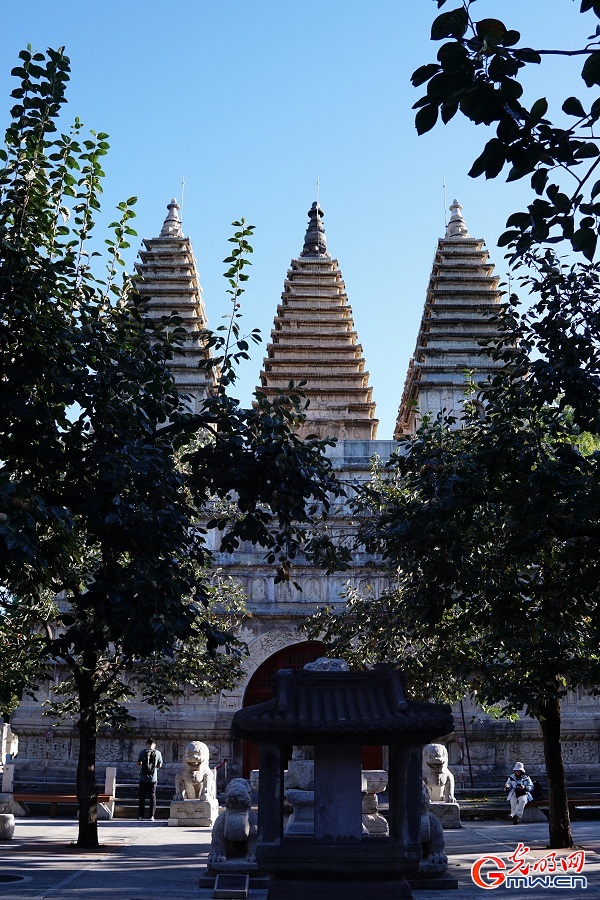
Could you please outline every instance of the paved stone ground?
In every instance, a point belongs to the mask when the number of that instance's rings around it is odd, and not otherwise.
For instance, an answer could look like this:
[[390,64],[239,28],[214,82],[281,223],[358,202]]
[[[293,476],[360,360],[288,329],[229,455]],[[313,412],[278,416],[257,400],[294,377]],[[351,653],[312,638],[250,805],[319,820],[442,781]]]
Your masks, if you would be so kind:
[[[76,839],[77,825],[72,819],[19,818],[13,842],[0,843],[0,875],[21,875],[26,879],[18,883],[0,885],[0,900],[114,900],[205,900],[212,897],[212,890],[198,889],[198,878],[205,864],[210,842],[210,828],[169,828],[162,822],[155,823],[120,820],[99,823],[102,851],[80,852],[70,844]],[[546,856],[547,824],[517,825],[501,822],[470,823],[461,830],[446,832],[446,848],[451,862],[449,874],[459,879],[459,891],[415,891],[415,900],[470,900],[489,896],[488,892],[474,885],[471,879],[471,865],[481,855],[490,853],[505,860],[520,840],[531,849],[530,858]],[[588,882],[586,891],[566,889],[508,889],[501,887],[498,895],[514,900],[535,900],[557,896],[576,898],[600,897],[600,821],[573,822],[575,842],[587,852],[584,873]],[[266,900],[266,891],[251,891],[251,900]],[[332,890],[331,900],[338,900]]]

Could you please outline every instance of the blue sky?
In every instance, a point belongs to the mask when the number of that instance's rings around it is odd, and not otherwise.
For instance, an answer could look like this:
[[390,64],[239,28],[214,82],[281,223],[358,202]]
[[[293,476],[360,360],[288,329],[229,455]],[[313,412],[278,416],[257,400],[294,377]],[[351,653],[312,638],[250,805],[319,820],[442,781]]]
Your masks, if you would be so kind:
[[[171,196],[181,197],[181,181],[185,177],[184,229],[192,238],[210,323],[215,328],[227,310],[222,259],[227,255],[231,221],[242,216],[256,226],[253,265],[243,308],[245,328],[260,327],[264,341],[241,370],[237,396],[250,403],[290,259],[300,253],[310,204],[315,198],[318,177],[330,253],[339,259],[371,379],[380,424],[378,438],[390,439],[409,359],[414,348],[437,238],[444,232],[443,181],[447,186],[447,202],[458,196],[471,234],[485,238],[499,275],[506,275],[503,253],[494,246],[509,213],[524,206],[524,185],[468,179],[466,173],[488,133],[457,121],[418,138],[411,107],[421,94],[410,86],[410,74],[418,65],[434,61],[438,46],[429,40],[430,25],[438,9],[432,0],[334,0],[310,4],[287,0],[220,1],[210,0],[102,0],[29,0],[28,4],[5,3],[0,40],[0,126],[7,124],[12,65],[28,42],[37,50],[64,45],[73,65],[65,127],[77,114],[89,128],[110,133],[111,153],[106,159],[105,205],[107,217],[119,200],[136,194],[138,240],[158,234]],[[579,16],[576,0],[479,0],[474,13],[499,17],[521,32],[528,45],[573,49],[596,28],[594,15]],[[541,96],[569,96],[567,71],[576,79],[582,62],[546,61],[530,80],[530,102]],[[131,270],[138,247],[134,238],[128,266]],[[581,91],[574,79],[572,93]]]

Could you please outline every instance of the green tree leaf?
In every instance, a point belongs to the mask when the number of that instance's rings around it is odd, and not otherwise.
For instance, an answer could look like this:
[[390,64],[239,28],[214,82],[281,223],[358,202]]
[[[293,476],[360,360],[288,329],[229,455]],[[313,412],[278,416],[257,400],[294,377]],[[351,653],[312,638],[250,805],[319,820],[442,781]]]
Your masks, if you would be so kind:
[[582,103],[577,97],[571,96],[565,100],[562,106],[562,109],[566,114],[578,117],[585,117],[585,112]]
[[433,22],[431,30],[431,40],[439,40],[447,37],[462,38],[467,30],[468,22],[467,12],[463,7],[440,14]]
[[415,117],[415,124],[418,134],[423,134],[432,129],[437,121],[438,115],[438,107],[435,105],[430,103],[418,110],[418,111]]
[[476,22],[476,32],[478,37],[482,40],[492,41],[495,45],[502,42],[507,34],[507,30],[505,26],[500,20],[492,18],[488,18]]
[[585,83],[588,87],[592,87],[594,85],[600,84],[600,51],[595,51],[590,53],[590,55],[586,60],[582,69],[582,77]]

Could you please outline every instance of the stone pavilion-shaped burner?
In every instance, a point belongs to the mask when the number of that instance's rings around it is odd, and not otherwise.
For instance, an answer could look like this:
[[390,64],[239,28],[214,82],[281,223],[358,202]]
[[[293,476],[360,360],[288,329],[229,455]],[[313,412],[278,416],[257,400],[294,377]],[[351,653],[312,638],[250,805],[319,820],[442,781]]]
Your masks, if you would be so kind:
[[[401,673],[385,665],[369,671],[278,671],[275,698],[236,712],[231,736],[256,741],[260,746],[260,764],[258,838],[256,853],[259,868],[272,876],[267,900],[330,900],[333,896],[359,900],[372,896],[382,900],[413,897],[405,876],[416,874],[422,854],[420,835],[422,794],[421,761],[422,746],[454,730],[450,706],[407,700]],[[315,795],[314,836],[283,834],[283,778],[286,761],[283,749],[292,745],[314,745],[314,785]],[[389,753],[389,836],[364,836],[362,824],[362,794],[361,745],[387,745]]]

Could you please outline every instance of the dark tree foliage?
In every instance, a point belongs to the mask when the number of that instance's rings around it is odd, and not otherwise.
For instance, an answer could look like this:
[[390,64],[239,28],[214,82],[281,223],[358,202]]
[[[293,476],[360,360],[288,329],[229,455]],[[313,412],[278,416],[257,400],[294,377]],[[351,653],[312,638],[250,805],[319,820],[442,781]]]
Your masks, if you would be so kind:
[[[0,157],[0,486],[0,583],[3,587],[2,628],[22,636],[35,619],[39,623],[31,637],[39,662],[55,661],[68,669],[72,683],[64,688],[68,708],[76,713],[80,742],[77,783],[80,812],[79,846],[97,846],[95,751],[98,726],[107,719],[118,726],[120,702],[128,697],[120,677],[129,669],[147,677],[146,699],[162,705],[177,679],[163,661],[174,654],[198,689],[216,688],[233,675],[217,649],[235,649],[235,640],[213,607],[220,595],[206,573],[211,561],[206,528],[219,528],[222,549],[233,550],[246,539],[263,547],[280,580],[289,578],[290,559],[302,551],[324,560],[331,551],[309,514],[310,500],[327,512],[329,501],[339,490],[323,453],[324,442],[300,442],[288,425],[301,415],[302,399],[292,386],[284,402],[269,404],[263,396],[256,410],[243,410],[226,389],[234,379],[234,361],[248,349],[234,319],[226,339],[207,337],[221,352],[221,388],[192,416],[165,366],[183,339],[182,323],[175,318],[159,322],[150,319],[130,277],[118,277],[123,251],[128,248],[135,197],[121,204],[106,254],[106,275],[100,278],[91,239],[100,205],[107,134],[93,132],[83,140],[79,119],[68,134],[57,130],[69,75],[69,61],[62,49],[43,53],[21,52],[11,121]],[[226,273],[237,311],[252,229],[238,221]],[[57,595],[56,617],[51,624],[48,605]]]
[[40,632],[41,617],[46,622],[54,612],[53,603],[42,604],[36,609],[26,606],[21,607],[9,597],[3,597],[0,601],[0,640],[2,648],[2,675],[0,679],[0,715],[4,721],[9,721],[10,714],[15,710],[24,694],[35,696],[34,686],[49,676],[45,637],[51,637],[50,626],[44,626],[45,636]]
[[[474,19],[475,0],[465,0],[458,8],[442,12],[432,24],[431,39],[442,42],[435,62],[419,67],[412,75],[413,86],[426,85],[426,94],[417,102],[416,127],[420,134],[431,130],[439,119],[446,124],[458,113],[495,131],[471,166],[470,176],[494,178],[505,172],[507,181],[529,178],[532,191],[528,209],[511,214],[499,244],[508,248],[514,267],[523,272],[524,288],[534,291],[532,307],[521,317],[520,335],[540,353],[540,361],[531,361],[530,376],[538,387],[538,403],[558,402],[573,409],[576,422],[583,428],[600,434],[600,369],[598,267],[594,262],[600,221],[599,140],[595,132],[600,113],[600,27],[596,23],[585,47],[570,49],[534,49],[520,45],[520,32],[496,18]],[[527,66],[538,65],[549,55],[563,59],[566,65],[581,66],[582,96],[526,98],[520,77]],[[600,18],[600,6],[592,0],[582,0],[579,11]],[[567,249],[572,257],[581,254],[585,261],[567,266],[559,257]],[[573,14],[573,4],[565,2],[565,15]],[[445,6],[447,0],[436,0],[438,7]]]

